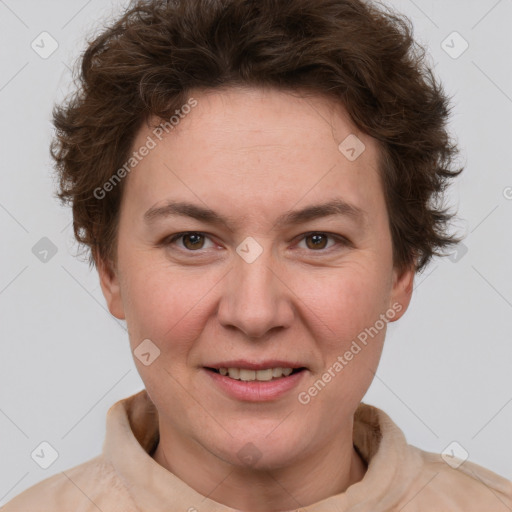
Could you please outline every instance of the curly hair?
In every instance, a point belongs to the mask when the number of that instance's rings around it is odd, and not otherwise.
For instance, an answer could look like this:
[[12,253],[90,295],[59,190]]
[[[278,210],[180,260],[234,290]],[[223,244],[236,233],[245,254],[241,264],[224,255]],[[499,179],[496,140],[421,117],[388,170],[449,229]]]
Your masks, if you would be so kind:
[[360,0],[138,0],[130,4],[121,16],[90,41],[82,56],[75,90],[67,100],[53,109],[55,132],[50,151],[54,160],[59,182],[58,198],[72,205],[74,236],[89,251],[89,265],[97,265],[97,258],[114,263],[123,181],[101,199],[95,194],[130,157],[131,146],[142,124],[151,118],[168,119],[185,100],[191,89],[211,89],[232,86],[270,87],[295,91],[308,91],[334,99],[342,103],[356,127],[377,140],[380,147],[379,173],[385,197],[393,248],[393,264],[398,270],[413,267],[420,272],[434,255],[443,256],[442,250],[461,241],[448,233],[448,225],[454,216],[443,204],[444,192],[450,179],[462,172],[463,168],[454,168],[454,159],[459,150],[445,129],[451,109],[447,96],[425,59],[426,50],[414,40],[410,19],[378,3]]

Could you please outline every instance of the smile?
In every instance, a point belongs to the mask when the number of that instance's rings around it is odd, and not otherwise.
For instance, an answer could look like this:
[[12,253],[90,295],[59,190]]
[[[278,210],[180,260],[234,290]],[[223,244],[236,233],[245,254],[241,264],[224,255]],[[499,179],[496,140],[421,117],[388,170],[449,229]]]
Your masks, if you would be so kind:
[[272,401],[283,397],[291,391],[299,386],[299,384],[308,372],[306,368],[285,368],[279,367],[254,370],[233,367],[229,368],[222,367],[217,369],[205,366],[204,371],[211,381],[215,389],[219,390],[230,398],[240,401],[257,402]]
[[248,382],[253,381],[269,381],[285,377],[287,377],[293,373],[303,370],[305,368],[287,368],[278,367],[274,368],[270,368],[259,370],[255,370],[240,368],[218,368],[220,369],[208,368],[223,376],[226,376],[232,379]]

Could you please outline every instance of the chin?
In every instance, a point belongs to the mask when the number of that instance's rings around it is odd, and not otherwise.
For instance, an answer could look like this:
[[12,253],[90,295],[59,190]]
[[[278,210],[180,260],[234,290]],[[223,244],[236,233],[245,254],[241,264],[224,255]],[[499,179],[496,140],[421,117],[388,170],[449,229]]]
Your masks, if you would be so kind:
[[295,437],[296,433],[287,437],[285,442],[282,437],[270,440],[267,437],[270,430],[267,430],[259,436],[248,436],[243,439],[231,440],[229,446],[224,446],[219,450],[215,450],[223,460],[238,467],[259,470],[273,470],[285,467],[292,463],[295,458],[300,457],[300,452],[299,439]]

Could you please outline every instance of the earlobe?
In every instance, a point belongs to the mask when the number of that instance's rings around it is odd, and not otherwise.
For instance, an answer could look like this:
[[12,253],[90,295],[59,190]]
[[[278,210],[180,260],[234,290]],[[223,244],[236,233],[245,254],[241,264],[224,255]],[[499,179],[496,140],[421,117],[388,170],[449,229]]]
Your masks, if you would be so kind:
[[414,282],[415,272],[414,266],[412,266],[399,272],[398,269],[394,269],[393,287],[391,295],[390,307],[396,310],[397,314],[391,321],[395,321],[402,317],[406,311],[410,303],[412,296]]
[[119,319],[125,319],[124,309],[121,294],[119,279],[117,273],[110,262],[106,261],[96,253],[95,256],[101,288],[110,312],[113,316]]

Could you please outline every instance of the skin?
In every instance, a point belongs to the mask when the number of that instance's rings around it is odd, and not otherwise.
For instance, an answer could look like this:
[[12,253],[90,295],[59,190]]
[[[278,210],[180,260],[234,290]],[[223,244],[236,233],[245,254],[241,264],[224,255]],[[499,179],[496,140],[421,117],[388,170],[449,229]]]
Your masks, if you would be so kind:
[[[353,415],[371,383],[382,354],[385,327],[307,404],[299,403],[297,393],[308,390],[366,328],[374,325],[379,316],[398,304],[401,309],[391,321],[397,321],[407,309],[412,293],[414,269],[399,273],[392,264],[392,245],[384,196],[377,169],[378,147],[375,140],[355,128],[343,107],[323,97],[251,88],[233,88],[192,93],[198,104],[133,170],[125,183],[118,232],[118,260],[112,265],[99,261],[100,284],[112,315],[127,322],[132,350],[148,338],[162,351],[149,367],[134,359],[144,384],[159,413],[160,442],[153,458],[203,495],[225,505],[251,512],[295,510],[339,493],[363,478],[367,467],[352,446]],[[234,400],[217,388],[203,368],[204,364],[240,358],[251,360],[280,359],[299,361],[308,368],[298,388],[275,400],[263,403]],[[366,211],[366,222],[360,225],[347,216],[330,216],[291,226],[273,226],[281,213],[340,198]],[[189,201],[236,220],[236,226],[214,225],[183,216],[160,218],[150,225],[143,220],[145,211],[170,199]],[[337,148],[349,134],[355,134],[367,147],[352,163]],[[250,235],[264,251],[253,263],[247,263],[235,250]],[[237,455],[248,442],[256,446],[260,457],[248,466]],[[206,236],[163,244],[162,240],[185,231],[195,231]],[[348,239],[346,246],[324,234],[317,247],[307,232],[335,234]],[[140,130],[133,148],[142,146],[154,129],[145,125]]]

